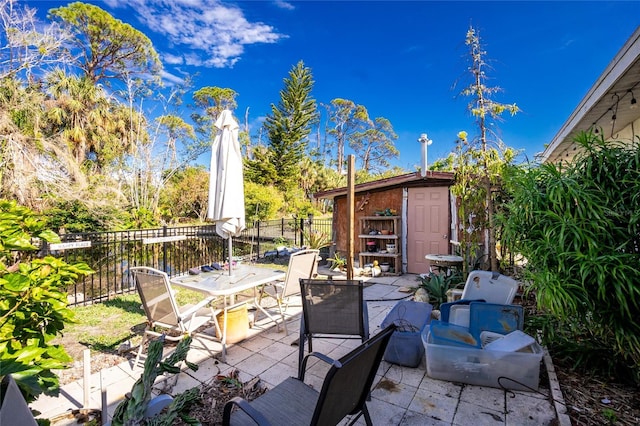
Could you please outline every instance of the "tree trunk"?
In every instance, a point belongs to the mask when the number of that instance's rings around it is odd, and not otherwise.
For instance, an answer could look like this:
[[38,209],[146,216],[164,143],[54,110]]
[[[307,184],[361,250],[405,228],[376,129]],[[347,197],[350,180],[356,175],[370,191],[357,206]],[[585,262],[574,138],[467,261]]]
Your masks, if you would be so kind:
[[489,241],[488,242],[488,248],[490,267],[491,271],[498,271],[498,268],[496,252],[495,220],[494,215],[494,208],[492,195],[491,190],[491,182],[487,178],[486,187],[486,203],[488,226]]

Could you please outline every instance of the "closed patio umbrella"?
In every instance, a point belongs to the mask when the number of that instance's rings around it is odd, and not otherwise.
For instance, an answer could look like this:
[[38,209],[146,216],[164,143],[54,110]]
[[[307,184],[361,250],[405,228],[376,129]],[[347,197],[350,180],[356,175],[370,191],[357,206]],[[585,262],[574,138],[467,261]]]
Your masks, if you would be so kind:
[[230,110],[223,110],[215,124],[217,131],[212,147],[210,174],[208,209],[208,219],[216,222],[216,232],[223,238],[228,240],[229,264],[229,274],[232,275],[232,237],[238,235],[245,227],[245,213],[242,156],[238,139],[239,127]]

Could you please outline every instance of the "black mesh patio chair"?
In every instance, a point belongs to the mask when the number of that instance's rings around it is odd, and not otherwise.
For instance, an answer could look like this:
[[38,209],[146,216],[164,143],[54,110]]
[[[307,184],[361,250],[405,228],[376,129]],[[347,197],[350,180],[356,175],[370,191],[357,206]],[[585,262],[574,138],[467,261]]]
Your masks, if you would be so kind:
[[[286,275],[284,281],[278,281],[262,286],[258,300],[258,304],[262,304],[262,299],[267,295],[275,299],[277,303],[278,308],[284,328],[286,334],[288,334],[285,317],[285,313],[289,303],[290,296],[300,294],[299,280],[312,278],[314,272],[317,268],[317,262],[319,254],[319,250],[313,249],[299,251],[291,254]],[[275,319],[271,318],[276,324],[279,328],[279,324]],[[255,322],[257,320],[258,310],[256,312]]]
[[[373,425],[366,404],[375,376],[390,338],[396,327],[392,324],[347,354],[336,361],[325,355],[315,352],[304,357],[299,378],[289,378],[253,401],[249,402],[239,397],[235,397],[225,404],[223,415],[223,425],[311,425],[336,425],[349,415],[356,415],[350,420],[349,425],[353,424],[363,415],[367,425]],[[331,365],[319,392],[303,382],[307,363],[310,357],[315,357]],[[234,406],[240,409],[233,410]]]
[[369,326],[367,305],[363,297],[364,283],[359,280],[307,280],[301,279],[300,283],[303,312],[300,327],[299,350],[299,370],[301,367],[304,354],[304,343],[308,340],[308,353],[313,352],[312,340],[316,338],[361,339],[363,342],[369,338]]
[[217,298],[213,296],[207,297],[195,305],[178,306],[168,276],[165,272],[149,267],[133,267],[129,269],[133,275],[143,308],[147,317],[147,323],[134,365],[138,365],[148,336],[159,336],[164,334],[166,340],[175,341],[181,340],[185,334],[192,334],[197,329],[210,321],[214,321],[214,312],[211,303]]

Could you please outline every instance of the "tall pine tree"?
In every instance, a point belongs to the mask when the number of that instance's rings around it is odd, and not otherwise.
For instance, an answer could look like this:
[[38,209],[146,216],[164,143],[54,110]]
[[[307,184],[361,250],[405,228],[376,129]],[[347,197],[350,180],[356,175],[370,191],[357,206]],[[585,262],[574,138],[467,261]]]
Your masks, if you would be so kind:
[[314,83],[311,71],[301,60],[289,71],[289,77],[284,79],[284,87],[280,92],[281,99],[277,106],[272,104],[272,112],[267,117],[264,125],[269,139],[269,159],[277,173],[273,184],[284,192],[293,187],[297,186],[300,170],[299,164],[305,154],[308,143],[308,137],[314,124],[318,122],[319,117],[316,100],[311,97],[311,92]]

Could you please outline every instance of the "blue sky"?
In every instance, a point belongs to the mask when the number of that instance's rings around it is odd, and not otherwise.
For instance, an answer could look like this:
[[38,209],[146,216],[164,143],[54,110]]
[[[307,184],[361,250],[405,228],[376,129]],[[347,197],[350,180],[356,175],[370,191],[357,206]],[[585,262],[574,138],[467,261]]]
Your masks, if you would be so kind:
[[[239,93],[237,115],[243,118],[248,107],[252,135],[256,135],[262,119],[270,112],[270,104],[279,102],[279,92],[290,69],[301,59],[312,71],[315,83],[312,95],[318,102],[327,103],[335,98],[345,98],[365,106],[372,117],[385,117],[390,121],[399,137],[396,144],[402,155],[393,164],[413,171],[420,163],[420,145],[416,139],[425,131],[434,142],[429,148],[429,162],[447,155],[453,148],[457,133],[464,129],[472,136],[477,134],[473,120],[465,110],[469,99],[458,95],[468,81],[465,34],[471,24],[479,31],[491,65],[489,85],[503,88],[494,100],[518,105],[523,111],[499,124],[500,134],[506,145],[520,150],[530,159],[544,148],[640,22],[640,1],[547,2],[489,1],[265,1],[163,0],[106,0],[90,1],[146,34],[153,42],[164,63],[166,82],[176,81],[196,72],[195,88],[206,86],[230,87]],[[44,20],[47,10],[69,3],[56,1],[27,1]],[[200,160],[208,165],[208,157]]]

